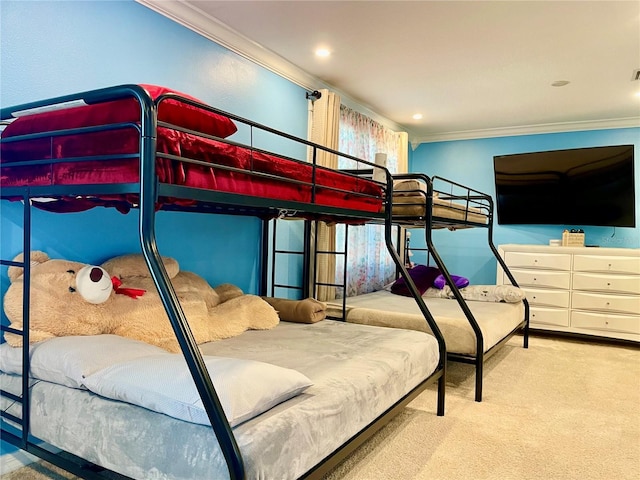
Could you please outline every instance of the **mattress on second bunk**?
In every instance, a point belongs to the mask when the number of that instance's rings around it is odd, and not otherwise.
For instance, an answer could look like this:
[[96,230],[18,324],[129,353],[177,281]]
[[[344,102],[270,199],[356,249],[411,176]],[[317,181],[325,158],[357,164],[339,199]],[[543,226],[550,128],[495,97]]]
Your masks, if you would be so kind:
[[[298,478],[356,434],[434,372],[438,366],[439,353],[437,341],[433,336],[422,332],[395,330],[326,320],[313,324],[298,324],[282,322],[273,330],[244,332],[241,336],[201,345],[204,355],[260,361],[302,373],[313,383],[300,394],[232,428],[243,458],[248,479],[275,478],[283,480]],[[89,460],[134,478],[177,479],[189,480],[197,478],[228,479],[228,471],[214,433],[209,426],[182,420],[125,402],[111,400],[82,388],[72,388],[47,381],[37,381],[31,390],[31,432],[37,437]],[[79,364],[73,351],[65,351],[58,356],[66,366],[78,370],[95,368],[97,350],[90,344],[97,337],[83,337],[84,350],[90,360],[88,365]],[[18,375],[0,374],[3,388],[19,395],[20,379]],[[20,417],[20,406],[16,403],[8,408],[9,400],[2,397],[2,408]],[[37,345],[31,349],[32,369],[40,364]],[[101,349],[105,356],[116,356],[116,349]],[[219,397],[224,398],[225,387],[217,384]],[[90,383],[94,374],[77,379]],[[247,380],[246,389],[255,389],[254,382]]]
[[[159,157],[156,160],[156,172],[159,182],[215,191],[348,208],[368,212],[379,212],[382,199],[381,188],[369,180],[320,167],[314,168],[311,164],[181,132],[165,128],[158,128],[158,152],[206,162],[207,166]],[[59,158],[70,158],[91,155],[116,155],[108,161],[92,160],[81,162],[73,161],[35,166],[11,166],[11,161],[20,161],[25,156],[35,156],[28,152],[15,156],[3,154],[1,183],[3,187],[25,186],[137,183],[139,179],[139,159],[116,158],[138,152],[135,132],[123,136],[126,132],[109,131],[75,136],[63,144],[74,148],[66,148]],[[139,202],[134,196],[102,195],[98,197],[105,202],[124,199],[132,203]],[[194,202],[187,200],[165,199],[164,203],[189,204]],[[95,197],[89,205],[96,205],[100,201]],[[99,144],[106,146],[96,149]]]
[[[473,207],[468,207],[462,203],[449,200],[444,200],[437,197],[433,198],[432,217],[473,223],[488,224],[488,216],[481,209]],[[427,212],[426,203],[426,197],[423,195],[395,195],[394,191],[392,212],[395,219],[406,217],[425,217]]]
[[[352,323],[372,325],[430,332],[431,331],[414,298],[395,294],[385,290],[374,292],[346,298],[346,321]],[[476,355],[476,336],[466,317],[455,299],[423,297],[426,305],[437,324],[445,340],[448,353]],[[524,319],[524,302],[510,303],[478,301],[466,301],[483,334],[485,352],[514,330]],[[342,317],[342,304],[337,300],[328,304],[327,316]]]
[[[312,164],[304,160],[234,142],[231,136],[238,130],[231,118],[183,102],[178,99],[159,101],[158,120],[165,123],[158,126],[156,134],[158,156],[154,165],[159,182],[169,184],[270,199],[286,200],[376,213],[380,212],[384,194],[380,184],[361,176]],[[101,185],[139,183],[140,178],[140,162],[138,156],[140,148],[140,106],[132,97],[117,100],[20,116],[4,129],[0,146],[0,183],[2,187],[66,185]],[[112,206],[118,202],[139,203],[138,195],[93,194],[89,199],[68,198],[58,204],[37,204],[50,210],[77,211],[99,205]],[[163,87],[144,85],[154,99],[166,93],[176,93],[193,101],[198,99]],[[183,205],[193,205],[193,200],[186,199],[164,198],[159,203]],[[307,145],[291,139],[290,149],[307,153]],[[33,162],[29,164],[11,165],[17,162]],[[180,130],[188,128],[192,133]]]
[[[487,224],[490,205],[482,198],[470,197],[470,192],[466,191],[464,195],[455,196],[434,190],[432,201],[432,216],[441,219],[480,224]],[[416,179],[406,179],[402,180],[395,180],[393,186],[393,203],[392,212],[395,219],[399,220],[426,217],[427,211],[427,186],[423,181]]]

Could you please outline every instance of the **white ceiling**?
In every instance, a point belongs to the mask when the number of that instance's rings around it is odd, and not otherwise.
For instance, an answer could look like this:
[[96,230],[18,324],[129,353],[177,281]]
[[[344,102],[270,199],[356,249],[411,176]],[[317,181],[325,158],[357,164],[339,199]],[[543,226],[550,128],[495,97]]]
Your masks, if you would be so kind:
[[[640,80],[633,80],[634,71],[640,68],[640,1],[296,1],[197,1],[137,0],[311,90],[328,87],[339,91],[345,103],[360,104],[381,122],[407,130],[414,142],[528,133],[640,126]],[[330,49],[333,55],[325,59],[316,58],[312,52],[321,45]],[[564,87],[550,86],[556,80],[571,81]],[[423,120],[412,120],[413,113],[423,113]]]

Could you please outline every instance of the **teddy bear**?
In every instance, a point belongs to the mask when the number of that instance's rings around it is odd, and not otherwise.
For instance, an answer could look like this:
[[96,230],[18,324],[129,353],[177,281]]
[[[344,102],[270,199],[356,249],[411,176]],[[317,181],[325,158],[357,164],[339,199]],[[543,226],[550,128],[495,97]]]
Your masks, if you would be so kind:
[[[62,259],[50,259],[45,252],[33,251],[31,255],[30,322],[30,342],[34,343],[60,336],[81,335],[114,334],[156,345],[172,352],[178,352],[180,348],[158,292],[142,255],[125,255],[113,258],[98,266]],[[245,294],[236,286],[227,283],[213,288],[201,277],[191,272],[180,271],[178,261],[169,257],[162,257],[163,263],[197,344],[235,336],[249,329],[271,329],[279,323],[279,316],[271,305],[258,296]],[[4,309],[12,329],[22,330],[23,267],[10,266],[8,272],[11,283],[4,297]],[[12,346],[22,346],[22,336],[5,332],[5,339]],[[21,253],[13,261],[22,262]]]

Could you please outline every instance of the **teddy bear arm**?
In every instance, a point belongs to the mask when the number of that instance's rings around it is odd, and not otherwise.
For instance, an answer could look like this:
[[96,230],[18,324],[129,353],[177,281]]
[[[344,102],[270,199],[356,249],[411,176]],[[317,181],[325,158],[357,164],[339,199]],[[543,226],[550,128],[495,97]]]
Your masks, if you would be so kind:
[[173,353],[180,352],[179,344],[172,332],[153,332],[147,329],[133,328],[129,325],[124,325],[114,329],[112,332],[113,334],[128,338],[149,344],[157,346]]
[[34,329],[30,330],[30,343],[34,343],[39,342],[53,338],[55,338],[55,335],[50,332],[43,331],[39,330],[32,330]]
[[[39,342],[50,339],[56,337],[52,333],[39,330],[30,329],[29,340],[31,344]],[[23,336],[6,332],[5,335],[5,339],[7,343],[13,347],[23,347]],[[13,325],[12,324],[12,328],[21,329],[22,327],[19,328]]]

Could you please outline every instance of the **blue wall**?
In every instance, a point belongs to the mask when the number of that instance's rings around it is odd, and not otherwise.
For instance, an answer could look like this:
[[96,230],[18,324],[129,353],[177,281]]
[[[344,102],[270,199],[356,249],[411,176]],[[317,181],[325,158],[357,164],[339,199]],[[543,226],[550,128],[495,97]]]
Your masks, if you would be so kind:
[[[307,103],[303,89],[132,1],[100,2],[27,2],[2,0],[1,4],[1,52],[0,103],[5,106],[68,93],[123,83],[147,83],[163,85],[191,94],[210,104],[300,137],[307,137]],[[231,282],[248,291],[255,291],[257,283],[255,268],[259,222],[252,218],[208,216],[162,212],[158,216],[158,239],[161,253],[179,258],[183,269],[199,272],[212,283]],[[137,212],[124,215],[105,209],[95,209],[89,212],[63,215],[64,227],[57,229],[62,216],[38,212],[34,214],[34,248],[46,250],[51,256],[95,263],[117,254],[139,250],[137,235]],[[2,255],[10,257],[20,252],[21,210],[18,205],[2,203]],[[116,238],[106,241],[105,232]]]
[[[640,248],[640,224],[638,217],[640,210],[640,128],[618,129],[518,136],[471,140],[425,143],[410,152],[410,171],[441,176],[489,194],[495,199],[493,171],[493,155],[608,145],[635,144],[635,160],[636,228],[590,227],[571,225],[501,226],[494,222],[494,241],[496,245],[509,243],[528,244],[548,244],[549,239],[559,239],[565,228],[583,228],[587,244],[609,247]],[[435,232],[434,241],[451,273],[466,276],[475,284],[495,284],[496,262],[487,246],[487,233],[482,229],[451,232],[444,230]],[[420,235],[412,235],[411,245],[420,245]]]
[[[0,105],[7,106],[54,96],[124,83],[145,83],[162,85],[191,94],[212,105],[296,136],[307,138],[307,101],[303,89],[146,8],[132,1],[42,2],[1,0],[0,5]],[[183,269],[198,272],[214,285],[229,281],[252,293],[257,290],[257,263],[259,220],[252,218],[160,212],[158,216],[158,243],[161,254],[177,257]],[[92,263],[99,263],[111,256],[140,250],[137,233],[137,211],[124,215],[113,210],[101,208],[82,213],[57,215],[35,210],[33,217],[33,248],[45,250],[52,258],[65,258]],[[0,256],[10,259],[21,251],[22,210],[19,205],[2,201],[0,205],[1,221]],[[0,272],[2,297],[8,285],[6,270],[5,266]],[[11,451],[3,444],[0,453]]]

